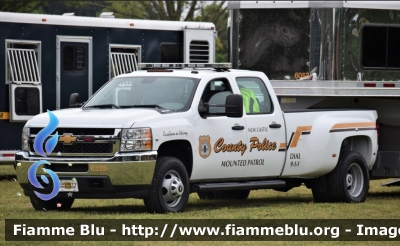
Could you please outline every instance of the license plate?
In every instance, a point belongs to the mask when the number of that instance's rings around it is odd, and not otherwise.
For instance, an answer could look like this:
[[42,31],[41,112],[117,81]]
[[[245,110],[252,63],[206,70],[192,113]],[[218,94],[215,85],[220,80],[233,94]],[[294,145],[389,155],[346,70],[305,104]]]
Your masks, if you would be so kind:
[[60,192],[78,192],[78,184],[76,180],[60,180]]

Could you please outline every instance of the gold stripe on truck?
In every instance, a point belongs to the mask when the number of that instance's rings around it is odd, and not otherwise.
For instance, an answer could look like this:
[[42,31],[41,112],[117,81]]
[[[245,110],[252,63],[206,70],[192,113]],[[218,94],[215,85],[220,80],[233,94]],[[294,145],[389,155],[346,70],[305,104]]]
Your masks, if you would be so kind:
[[293,132],[289,141],[289,143],[286,147],[286,143],[280,143],[279,147],[279,151],[284,151],[290,148],[295,148],[297,145],[301,135],[307,135],[311,133],[312,126],[298,126],[295,132]]
[[290,144],[290,147],[293,148],[297,146],[299,140],[301,135],[310,134],[311,132],[312,126],[301,126],[297,127],[295,134],[294,132],[293,140]]
[[285,151],[286,149],[286,143],[280,143],[279,150],[280,151]]
[[340,132],[347,131],[366,130],[376,130],[376,124],[372,122],[357,122],[355,123],[342,123],[336,124],[331,128],[330,132]]

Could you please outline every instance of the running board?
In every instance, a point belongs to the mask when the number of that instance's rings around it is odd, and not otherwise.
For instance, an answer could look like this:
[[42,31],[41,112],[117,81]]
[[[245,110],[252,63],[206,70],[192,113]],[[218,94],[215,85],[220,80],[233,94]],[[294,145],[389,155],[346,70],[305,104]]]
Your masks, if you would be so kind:
[[387,187],[392,186],[400,186],[400,179],[396,180],[386,183],[380,185],[382,186],[389,186]]
[[196,192],[203,191],[225,190],[236,190],[247,189],[251,190],[262,189],[268,189],[281,188],[286,186],[286,182],[281,180],[271,180],[269,181],[255,181],[241,182],[219,183],[198,184],[194,185],[195,190]]

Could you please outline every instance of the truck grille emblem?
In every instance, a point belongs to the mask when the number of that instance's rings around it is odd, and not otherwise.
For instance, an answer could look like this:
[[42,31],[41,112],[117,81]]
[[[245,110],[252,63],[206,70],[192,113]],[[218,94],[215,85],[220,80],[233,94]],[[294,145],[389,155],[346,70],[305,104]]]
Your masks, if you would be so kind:
[[66,133],[59,137],[59,142],[63,142],[64,145],[73,145],[71,144],[77,140],[77,137],[75,137],[70,133]]

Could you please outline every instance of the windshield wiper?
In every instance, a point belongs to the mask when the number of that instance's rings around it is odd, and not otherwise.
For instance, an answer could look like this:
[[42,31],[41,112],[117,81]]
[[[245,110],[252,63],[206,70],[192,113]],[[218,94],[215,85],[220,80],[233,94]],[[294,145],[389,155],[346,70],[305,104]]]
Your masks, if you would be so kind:
[[122,105],[119,107],[124,108],[151,108],[166,109],[158,105],[154,104],[148,104],[146,105]]
[[102,105],[97,105],[87,106],[85,107],[100,108],[115,108],[120,109],[121,107],[117,105],[113,104],[100,104]]

